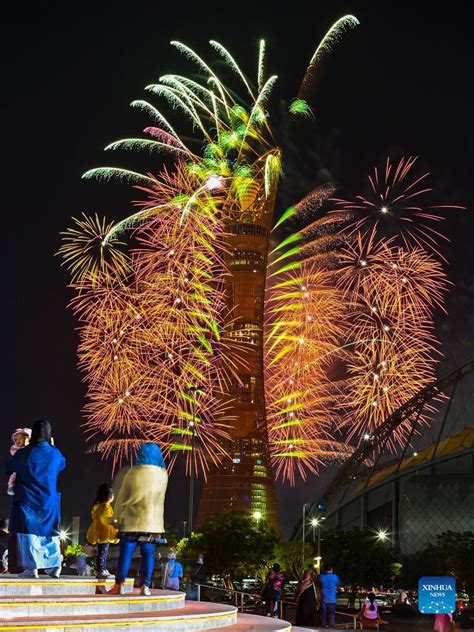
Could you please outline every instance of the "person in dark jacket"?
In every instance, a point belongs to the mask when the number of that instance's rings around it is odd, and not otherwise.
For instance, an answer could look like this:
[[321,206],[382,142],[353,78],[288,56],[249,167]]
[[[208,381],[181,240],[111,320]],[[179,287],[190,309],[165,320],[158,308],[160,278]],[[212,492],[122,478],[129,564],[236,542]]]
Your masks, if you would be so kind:
[[278,618],[279,605],[282,600],[283,592],[283,588],[286,580],[285,576],[281,571],[280,564],[276,563],[272,566],[272,570],[267,575],[266,581],[261,592],[261,596],[264,601],[265,607],[265,612],[266,616],[273,616],[274,618]]
[[206,582],[207,575],[207,571],[204,562],[204,558],[202,553],[199,553],[196,562],[190,576],[191,581],[202,584]]
[[41,420],[34,423],[29,445],[17,452],[6,465],[6,475],[16,473],[9,525],[10,536],[9,549],[10,568],[14,566],[22,569],[20,576],[37,578],[39,569],[45,569],[47,573],[53,577],[59,577],[61,571],[60,530],[60,495],[57,490],[57,479],[59,474],[65,467],[65,459],[59,450],[52,445],[51,424],[47,421]]
[[298,626],[317,626],[317,615],[319,608],[319,598],[312,574],[311,570],[305,570],[301,579],[297,586],[295,597],[297,604],[295,623]]

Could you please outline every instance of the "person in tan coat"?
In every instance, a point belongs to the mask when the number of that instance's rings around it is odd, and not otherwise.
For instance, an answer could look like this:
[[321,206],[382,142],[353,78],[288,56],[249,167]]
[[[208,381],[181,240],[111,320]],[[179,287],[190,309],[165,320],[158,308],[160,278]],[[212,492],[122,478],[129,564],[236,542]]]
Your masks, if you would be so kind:
[[114,480],[115,500],[114,514],[120,542],[117,568],[116,583],[109,594],[124,594],[124,583],[130,568],[131,560],[136,547],[140,545],[141,562],[140,573],[141,595],[150,595],[151,578],[153,573],[156,542],[163,542],[162,535],[164,531],[164,503],[168,481],[168,476],[160,448],[155,443],[143,443],[136,457],[134,465],[122,468]]

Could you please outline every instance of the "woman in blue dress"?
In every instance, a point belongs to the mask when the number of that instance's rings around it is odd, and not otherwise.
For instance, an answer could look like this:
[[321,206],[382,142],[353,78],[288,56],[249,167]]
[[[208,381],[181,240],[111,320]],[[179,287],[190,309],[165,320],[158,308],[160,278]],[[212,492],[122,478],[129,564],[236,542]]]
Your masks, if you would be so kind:
[[53,577],[59,577],[61,571],[60,530],[60,495],[57,491],[57,479],[59,474],[65,467],[65,459],[59,450],[52,445],[50,422],[41,420],[34,423],[29,445],[15,454],[6,465],[6,475],[16,474],[9,526],[10,535],[9,554],[16,567],[23,569],[19,576],[38,578],[38,570],[43,569]]

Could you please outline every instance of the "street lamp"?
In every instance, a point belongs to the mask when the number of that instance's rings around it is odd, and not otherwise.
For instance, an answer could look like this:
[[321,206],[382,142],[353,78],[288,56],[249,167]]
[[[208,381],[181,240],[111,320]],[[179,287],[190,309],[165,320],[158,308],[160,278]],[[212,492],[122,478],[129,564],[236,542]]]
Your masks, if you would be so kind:
[[316,565],[315,565],[317,570],[318,576],[321,572],[321,556],[318,555],[318,556],[314,558]]
[[69,538],[69,534],[67,530],[65,529],[61,529],[59,533],[59,539],[63,542],[67,541]]
[[313,518],[311,521],[312,530],[313,536],[313,544],[315,541],[315,528],[320,526],[320,522],[317,518]]
[[68,530],[63,527],[59,530],[59,534],[60,546],[61,554],[64,555],[65,550],[68,544],[68,540],[70,539],[70,535]]
[[261,518],[262,518],[262,514],[259,510],[253,512],[252,516],[255,520],[257,524],[258,525]]
[[382,542],[384,542],[388,540],[388,534],[386,530],[379,530],[376,534],[377,539]]
[[318,574],[319,570],[321,558],[321,522],[323,518],[319,519],[314,517],[311,521],[311,525],[313,529],[313,544],[315,541],[315,529],[317,526],[317,553],[318,567]]
[[191,534],[193,529],[194,499],[195,466],[194,452],[195,448],[195,442],[196,428],[195,424],[196,420],[196,409],[197,405],[196,394],[201,391],[200,386],[192,386],[187,389],[188,393],[193,393],[194,396],[192,400],[192,419],[190,420],[188,425],[191,432],[191,466],[189,490],[188,517],[188,533]]

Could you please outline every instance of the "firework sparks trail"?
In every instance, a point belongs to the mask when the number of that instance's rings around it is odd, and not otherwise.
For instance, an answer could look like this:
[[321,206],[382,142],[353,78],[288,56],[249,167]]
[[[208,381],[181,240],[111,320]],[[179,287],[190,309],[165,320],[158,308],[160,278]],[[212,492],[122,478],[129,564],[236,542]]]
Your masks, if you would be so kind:
[[335,212],[344,211],[354,213],[355,219],[348,229],[349,234],[364,230],[382,232],[385,236],[396,235],[407,248],[414,247],[432,252],[443,259],[439,246],[440,241],[449,241],[439,228],[439,223],[445,219],[443,212],[447,209],[465,209],[461,206],[432,204],[424,200],[432,190],[426,183],[429,173],[427,172],[415,176],[413,172],[417,157],[401,158],[398,164],[393,164],[388,157],[384,169],[375,168],[373,174],[368,177],[370,188],[370,196],[357,196],[354,201],[339,199],[333,200],[336,208]]

